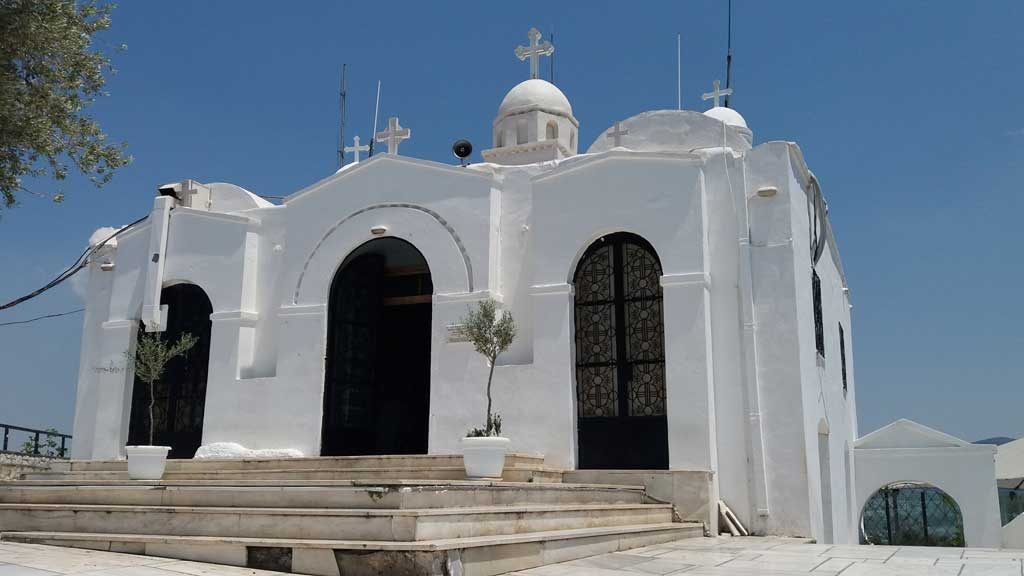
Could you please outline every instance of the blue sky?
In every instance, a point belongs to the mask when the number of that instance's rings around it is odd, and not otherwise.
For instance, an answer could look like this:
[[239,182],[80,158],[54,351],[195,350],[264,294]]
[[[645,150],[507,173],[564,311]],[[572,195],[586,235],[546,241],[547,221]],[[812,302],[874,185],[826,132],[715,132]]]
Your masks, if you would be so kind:
[[[1024,280],[1019,231],[1024,175],[1024,49],[1018,37],[1024,4],[1018,1],[950,2],[880,1],[847,2],[734,0],[734,107],[745,116],[758,141],[796,140],[823,186],[852,291],[853,349],[862,433],[904,416],[971,440],[994,435],[1024,436],[1024,342],[1020,290]],[[101,191],[76,178],[63,185],[67,200],[61,206],[30,197],[0,220],[0,300],[6,301],[44,283],[74,260],[95,228],[131,222],[148,211],[157,184],[187,178],[235,183],[262,195],[286,195],[328,175],[336,168],[337,94],[340,64],[349,63],[349,132],[370,137],[376,81],[382,80],[381,118],[396,114],[414,132],[401,153],[451,163],[450,144],[462,136],[484,149],[499,101],[529,71],[512,53],[531,25],[556,36],[556,82],[569,97],[581,126],[581,150],[613,122],[645,110],[675,107],[676,32],[683,33],[684,108],[704,110],[698,96],[724,75],[726,1],[622,2],[315,2],[127,2],[115,11],[113,27],[100,40],[106,46],[128,45],[113,57],[118,70],[93,112],[114,140],[126,140],[136,160]],[[71,430],[82,320],[81,315],[0,329],[0,422]],[[0,322],[77,308],[82,304],[66,285],[25,305],[0,313]]]

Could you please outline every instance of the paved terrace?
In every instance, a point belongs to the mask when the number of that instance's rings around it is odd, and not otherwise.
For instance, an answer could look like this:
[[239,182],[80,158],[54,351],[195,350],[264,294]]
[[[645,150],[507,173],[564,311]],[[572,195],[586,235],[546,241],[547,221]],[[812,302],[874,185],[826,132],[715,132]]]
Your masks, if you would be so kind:
[[748,538],[706,538],[690,539],[593,557],[517,572],[517,576],[638,576],[642,574],[702,576],[794,576],[811,574],[821,576],[839,575],[846,576],[1023,576],[1022,561],[1024,550],[1016,550],[865,546],[842,546],[809,544],[802,540],[752,537]]
[[[897,576],[951,575],[956,576],[1024,576],[1022,565],[1024,550],[967,549],[903,547],[840,546],[808,544],[801,540],[773,538],[697,538],[604,555],[513,573],[519,576],[627,576],[684,574],[690,576],[788,576],[792,575]],[[282,573],[162,558],[29,544],[0,542],[0,576],[273,576]]]
[[164,558],[30,544],[0,542],[0,576],[61,576],[65,575],[86,576],[280,576],[283,573]]

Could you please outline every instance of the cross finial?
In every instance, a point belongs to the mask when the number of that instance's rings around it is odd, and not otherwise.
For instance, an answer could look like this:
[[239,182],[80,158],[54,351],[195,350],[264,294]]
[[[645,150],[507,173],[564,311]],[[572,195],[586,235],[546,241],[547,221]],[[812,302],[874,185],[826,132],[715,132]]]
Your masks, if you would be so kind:
[[621,146],[621,137],[629,134],[628,130],[620,128],[620,122],[616,121],[612,130],[605,136],[613,140],[613,146],[617,147]]
[[390,117],[388,121],[388,129],[382,132],[376,133],[376,141],[387,144],[389,154],[397,154],[399,145],[402,141],[411,137],[411,130],[400,126],[398,117]]
[[720,81],[716,79],[713,83],[714,91],[702,94],[702,100],[707,101],[705,100],[713,99],[715,108],[720,106],[719,100],[721,96],[727,96],[733,94],[732,88],[720,89]]
[[528,32],[528,37],[530,41],[529,46],[519,46],[515,49],[515,53],[520,61],[530,58],[530,78],[535,79],[539,77],[539,56],[550,56],[554,51],[554,46],[548,41],[540,42],[542,35],[536,28],[531,28]]
[[368,145],[360,145],[360,138],[357,134],[353,139],[353,146],[346,146],[342,149],[344,153],[353,153],[354,158],[352,163],[359,163],[360,159],[360,152],[366,151],[370,150]]

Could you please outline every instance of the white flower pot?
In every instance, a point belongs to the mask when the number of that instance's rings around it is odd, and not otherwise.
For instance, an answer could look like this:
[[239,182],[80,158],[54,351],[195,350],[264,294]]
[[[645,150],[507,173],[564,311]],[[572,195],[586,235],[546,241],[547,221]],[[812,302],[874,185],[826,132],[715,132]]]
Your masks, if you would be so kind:
[[500,478],[504,467],[505,457],[510,441],[507,437],[464,437],[462,441],[464,464],[467,477],[472,479],[479,478]]
[[167,457],[170,447],[162,446],[126,446],[129,478],[137,480],[158,480],[162,478],[165,469]]

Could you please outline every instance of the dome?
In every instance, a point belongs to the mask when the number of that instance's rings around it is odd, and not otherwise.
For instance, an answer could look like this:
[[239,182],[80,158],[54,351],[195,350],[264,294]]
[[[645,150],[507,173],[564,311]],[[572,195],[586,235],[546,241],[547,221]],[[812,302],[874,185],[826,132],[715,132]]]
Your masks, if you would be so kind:
[[508,115],[531,110],[539,109],[549,113],[566,116],[572,116],[571,105],[562,91],[554,85],[542,79],[529,79],[518,84],[509,91],[501,103],[498,116],[503,117]]
[[703,114],[721,121],[730,126],[748,128],[748,127],[743,117],[737,112],[730,108],[716,106],[704,112]]

